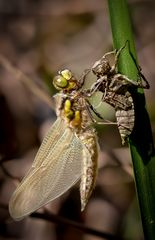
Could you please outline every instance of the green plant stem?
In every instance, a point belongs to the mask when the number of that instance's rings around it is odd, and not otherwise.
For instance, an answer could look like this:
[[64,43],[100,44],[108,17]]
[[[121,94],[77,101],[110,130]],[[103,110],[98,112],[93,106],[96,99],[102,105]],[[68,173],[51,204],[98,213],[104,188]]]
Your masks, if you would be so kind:
[[[143,227],[145,238],[148,240],[155,240],[155,155],[153,142],[152,135],[149,118],[145,106],[145,97],[142,90],[135,90],[133,94],[135,109],[135,125],[134,130],[130,137],[129,142],[133,164],[133,166],[140,209]],[[126,0],[108,0],[108,3],[110,16],[112,32],[113,36],[114,48],[118,49],[124,45],[127,39],[129,40],[130,50],[131,54],[129,52],[129,48],[127,46],[123,51],[120,58],[118,67],[120,72],[126,75],[132,79],[137,80],[138,71],[131,55],[135,58],[136,61],[137,58],[135,50],[133,35],[130,17]]]

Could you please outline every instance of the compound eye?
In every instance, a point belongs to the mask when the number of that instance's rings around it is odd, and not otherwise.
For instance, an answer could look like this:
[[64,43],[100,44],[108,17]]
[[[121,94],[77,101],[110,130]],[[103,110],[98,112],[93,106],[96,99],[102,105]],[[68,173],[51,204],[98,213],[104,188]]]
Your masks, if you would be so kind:
[[70,70],[66,69],[64,71],[63,69],[60,73],[62,76],[63,77],[67,80],[70,80],[72,78],[72,74]]
[[54,77],[53,82],[54,86],[58,89],[66,88],[68,86],[68,82],[67,79],[62,76],[58,75],[59,76]]

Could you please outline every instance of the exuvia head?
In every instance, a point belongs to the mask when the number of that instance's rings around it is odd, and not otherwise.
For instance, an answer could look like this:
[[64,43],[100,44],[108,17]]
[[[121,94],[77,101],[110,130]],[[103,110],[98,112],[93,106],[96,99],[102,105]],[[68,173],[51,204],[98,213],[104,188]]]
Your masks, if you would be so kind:
[[111,67],[108,60],[104,57],[103,56],[100,60],[96,61],[92,68],[92,71],[96,76],[100,76],[107,75],[111,69]]
[[76,89],[77,85],[77,81],[73,76],[71,71],[67,69],[66,69],[59,71],[57,76],[54,77],[53,82],[54,87],[59,90],[72,90]]

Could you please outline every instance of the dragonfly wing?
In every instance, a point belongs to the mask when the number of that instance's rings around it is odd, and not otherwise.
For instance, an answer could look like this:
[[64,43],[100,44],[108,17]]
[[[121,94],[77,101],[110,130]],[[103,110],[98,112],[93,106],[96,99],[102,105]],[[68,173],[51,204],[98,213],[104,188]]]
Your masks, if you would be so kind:
[[33,167],[39,167],[42,163],[48,154],[51,149],[52,148],[57,144],[57,140],[60,138],[64,131],[67,126],[65,124],[62,118],[57,118],[57,119],[54,123],[50,128],[43,140],[42,144],[41,145],[33,162],[32,168]]
[[[65,192],[78,181],[81,176],[81,165],[82,159],[83,145],[81,141],[79,140],[71,129],[66,127],[65,129],[57,141],[52,147],[49,152],[45,152],[45,158],[43,155],[42,150],[41,152],[44,159],[41,164],[40,155],[38,153],[39,158],[36,157],[35,162],[32,167],[22,181],[13,194],[9,204],[9,210],[12,217],[16,220],[20,220],[27,215],[28,215],[42,206],[53,200]],[[48,137],[50,138],[46,140],[48,145],[49,144],[51,136]],[[40,163],[38,165],[37,159]],[[42,149],[46,148],[46,146],[43,147]]]

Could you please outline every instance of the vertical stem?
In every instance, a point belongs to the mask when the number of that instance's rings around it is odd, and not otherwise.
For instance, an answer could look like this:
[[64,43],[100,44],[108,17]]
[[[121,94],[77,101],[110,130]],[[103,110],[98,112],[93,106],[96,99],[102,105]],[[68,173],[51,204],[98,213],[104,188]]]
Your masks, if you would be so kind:
[[[135,126],[133,132],[130,137],[129,142],[133,164],[135,178],[138,197],[143,227],[145,238],[148,240],[155,240],[155,154],[150,123],[149,119],[148,114],[145,107],[145,97],[142,90],[135,91],[133,92],[133,96],[135,108]],[[112,31],[113,36],[114,48],[118,49],[124,45],[127,39],[129,40],[130,50],[131,54],[129,52],[129,48],[127,47],[124,49],[119,61],[119,71],[127,76],[132,79],[137,80],[137,76],[138,72],[131,55],[137,59],[134,42],[131,23],[126,0],[108,0],[109,11]]]

